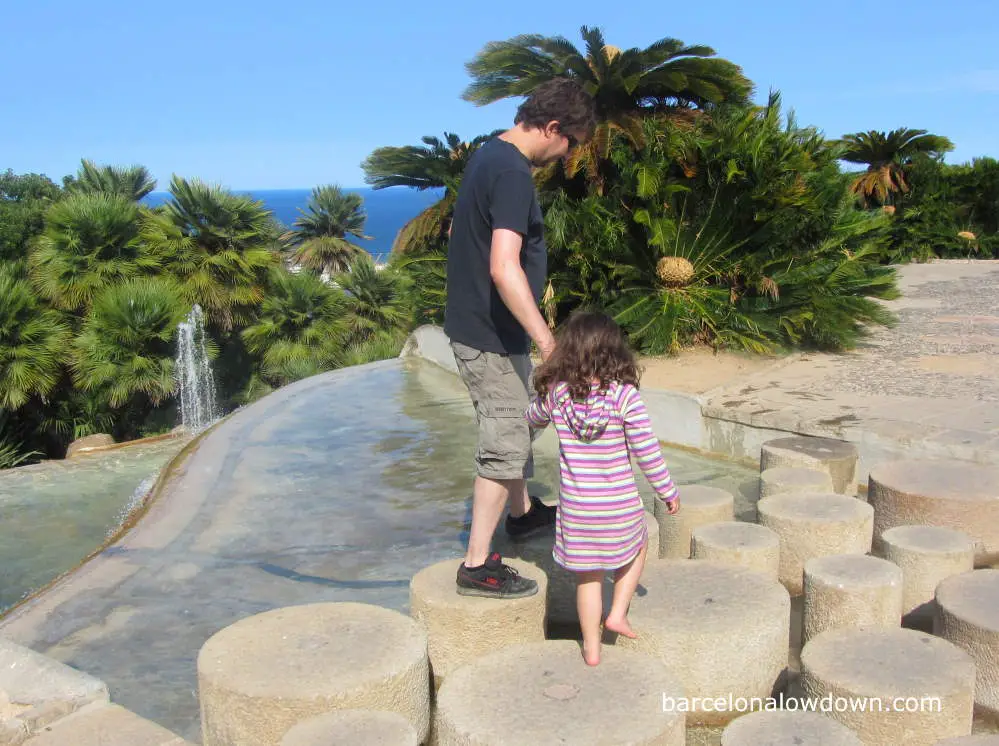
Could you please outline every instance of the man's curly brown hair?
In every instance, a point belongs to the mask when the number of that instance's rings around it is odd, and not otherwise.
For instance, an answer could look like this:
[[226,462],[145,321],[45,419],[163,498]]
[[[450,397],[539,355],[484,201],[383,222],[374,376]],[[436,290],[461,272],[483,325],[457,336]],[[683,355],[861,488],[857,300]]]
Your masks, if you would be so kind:
[[557,121],[562,131],[577,137],[583,141],[590,140],[596,127],[595,101],[578,83],[567,78],[556,78],[542,84],[535,88],[517,110],[514,123],[518,124],[522,123],[529,128],[543,128],[553,121]]
[[635,357],[618,325],[606,314],[594,311],[576,311],[559,329],[556,335],[556,346],[551,356],[534,371],[534,386],[539,396],[544,397],[561,380],[567,384],[574,400],[584,401],[590,393],[592,383],[597,380],[604,391],[612,381],[639,386],[639,371]]

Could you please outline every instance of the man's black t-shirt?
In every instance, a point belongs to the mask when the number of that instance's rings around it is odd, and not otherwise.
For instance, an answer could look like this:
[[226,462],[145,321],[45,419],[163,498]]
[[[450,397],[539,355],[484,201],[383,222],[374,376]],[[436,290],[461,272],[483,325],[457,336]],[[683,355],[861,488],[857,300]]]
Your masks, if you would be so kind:
[[523,236],[521,262],[536,302],[540,302],[547,273],[547,254],[543,233],[543,219],[531,173],[530,162],[514,145],[495,137],[479,148],[470,159],[463,175],[454,213],[447,265],[447,295],[444,330],[451,340],[484,351],[511,354],[528,353],[530,345],[529,336],[503,302],[490,276],[490,250],[493,230],[500,228],[516,231]]

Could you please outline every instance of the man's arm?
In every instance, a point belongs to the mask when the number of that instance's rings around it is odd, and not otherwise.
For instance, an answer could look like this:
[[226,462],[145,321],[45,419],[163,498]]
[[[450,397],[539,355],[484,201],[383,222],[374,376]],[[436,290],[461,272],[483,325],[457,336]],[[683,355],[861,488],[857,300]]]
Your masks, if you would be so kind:
[[500,228],[492,231],[490,258],[490,274],[502,300],[538,347],[543,359],[547,359],[556,345],[553,336],[536,303],[525,273],[519,262],[523,239],[521,235],[515,231]]

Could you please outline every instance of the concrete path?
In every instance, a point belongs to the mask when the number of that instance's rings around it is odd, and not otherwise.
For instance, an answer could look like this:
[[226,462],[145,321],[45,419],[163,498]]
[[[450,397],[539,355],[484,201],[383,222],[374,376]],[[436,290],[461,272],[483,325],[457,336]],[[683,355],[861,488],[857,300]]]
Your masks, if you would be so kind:
[[911,457],[949,458],[999,465],[999,261],[952,260],[900,267],[901,299],[886,304],[900,317],[897,327],[877,330],[856,350],[847,354],[796,353],[761,372],[740,378],[700,397],[704,416],[770,429],[839,438],[864,445],[871,458],[896,456],[904,452]]

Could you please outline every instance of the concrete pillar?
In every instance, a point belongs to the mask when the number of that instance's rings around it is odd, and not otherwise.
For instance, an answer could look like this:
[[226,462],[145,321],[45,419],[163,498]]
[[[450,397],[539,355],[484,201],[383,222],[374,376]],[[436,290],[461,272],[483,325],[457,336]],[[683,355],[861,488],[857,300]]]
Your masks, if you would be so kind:
[[815,468],[787,466],[789,467],[775,467],[764,470],[760,475],[759,499],[763,499],[776,494],[810,492],[833,492],[832,478],[827,471]]
[[279,746],[368,746],[419,746],[416,732],[406,718],[394,712],[367,710],[342,710],[311,717],[293,726],[283,738]]
[[409,720],[421,742],[428,736],[430,715],[430,679],[427,634],[416,621],[400,613],[378,606],[355,603],[318,603],[276,609],[242,619],[212,635],[201,648],[197,662],[203,746],[277,746],[288,730],[299,722],[313,716],[340,709],[369,709],[396,712]]
[[863,746],[858,736],[847,727],[830,718],[815,712],[763,710],[741,716],[726,727],[721,736],[721,746],[800,746],[807,744],[826,746]]
[[855,731],[866,746],[934,746],[940,739],[969,734],[972,728],[974,696],[975,665],[970,656],[958,647],[940,638],[910,629],[831,629],[816,636],[804,646],[801,656],[801,684],[803,695],[821,709],[826,701],[830,707],[819,711]]
[[827,629],[840,628],[899,627],[902,618],[903,577],[901,569],[889,561],[867,555],[847,554],[813,558],[804,565],[804,601],[802,642],[806,642]]
[[[633,598],[628,618],[637,635],[636,640],[618,636],[614,645],[654,656],[680,676],[687,697],[722,699],[769,697],[784,675],[787,666],[790,623],[790,597],[781,584],[756,571],[709,561],[688,559],[663,561],[646,566],[641,582],[647,592]],[[737,708],[705,706],[702,699],[687,715],[688,725],[724,725],[742,713]]]
[[427,567],[414,575],[410,584],[410,613],[427,633],[430,664],[435,686],[439,686],[449,673],[482,655],[511,644],[541,641],[545,640],[546,616],[547,577],[541,569],[525,561],[516,562],[515,567],[520,574],[538,582],[538,593],[529,597],[501,600],[456,594],[455,577],[461,559],[450,559]]
[[[680,702],[685,694],[677,674],[654,658],[605,644],[600,665],[591,668],[583,661],[579,642],[553,639],[542,643],[512,646],[476,660],[447,677],[438,694],[434,726],[436,746],[502,746],[508,744],[571,744],[575,746],[599,746],[606,744],[609,732],[615,746],[685,746],[685,717]],[[672,712],[663,706],[667,700],[677,706]]]
[[999,468],[980,464],[945,461],[900,460],[879,464],[870,471],[868,498],[875,510],[874,547],[878,554],[882,553],[881,537],[888,529],[904,525],[924,525],[946,527],[965,533],[976,542],[976,564],[990,564],[999,560]]
[[734,496],[725,490],[715,487],[696,485],[680,486],[681,507],[677,514],[671,515],[666,511],[664,502],[656,497],[654,512],[659,525],[659,558],[684,559],[691,557],[691,542],[693,529],[700,526],[721,521],[734,521]]
[[800,595],[803,589],[803,573],[805,562],[815,557],[842,554],[865,554],[870,551],[874,516],[870,505],[853,497],[830,493],[776,494],[757,503],[758,522],[776,533],[780,540],[780,578],[793,597]]
[[857,481],[857,464],[860,456],[855,445],[846,441],[808,436],[790,436],[769,441],[763,444],[761,451],[760,471],[763,472],[776,467],[802,467],[821,470],[829,474],[832,482],[832,491],[839,494],[856,495]]
[[981,569],[948,578],[939,583],[936,593],[937,610],[934,625],[934,633],[963,649],[972,657],[976,666],[976,686],[975,699],[976,707],[987,717],[994,721],[999,720],[999,569]]
[[949,577],[971,571],[974,566],[975,543],[967,534],[942,527],[908,525],[891,528],[883,533],[881,539],[881,556],[899,566],[903,573],[903,618],[905,624],[923,627],[931,626],[935,608],[935,591],[940,582]]
[[777,581],[779,569],[779,538],[776,533],[763,526],[739,521],[728,521],[709,524],[695,528],[692,533],[692,558],[715,561],[724,564],[741,566],[761,572]]

